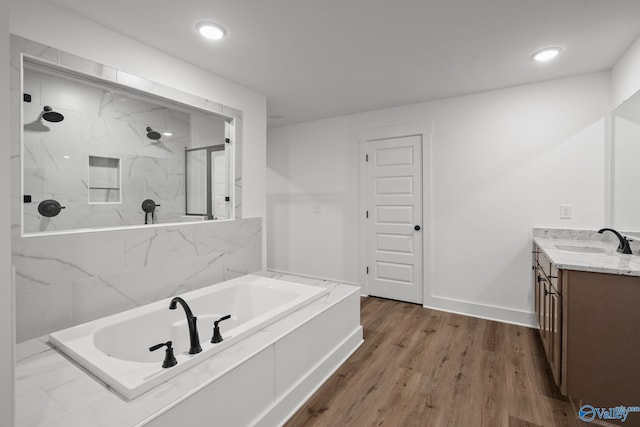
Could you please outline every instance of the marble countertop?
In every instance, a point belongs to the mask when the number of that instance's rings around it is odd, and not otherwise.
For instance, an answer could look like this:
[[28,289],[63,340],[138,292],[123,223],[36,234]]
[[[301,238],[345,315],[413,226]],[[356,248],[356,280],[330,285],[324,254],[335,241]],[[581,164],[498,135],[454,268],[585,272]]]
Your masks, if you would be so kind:
[[615,274],[623,275],[640,276],[640,256],[638,246],[640,238],[630,233],[621,233],[634,240],[631,245],[633,254],[622,254],[617,252],[618,240],[612,233],[598,234],[596,230],[534,229],[533,240],[541,250],[558,269],[562,269]]
[[16,350],[15,392],[16,396],[16,427],[86,427],[90,426],[117,427],[141,425],[150,417],[166,408],[177,404],[224,373],[251,357],[260,349],[264,348],[295,329],[298,325],[354,292],[360,292],[357,287],[344,285],[339,283],[269,272],[259,272],[251,274],[328,288],[329,294],[313,302],[279,321],[252,335],[245,340],[210,358],[131,401],[126,401],[102,382],[47,343],[45,337],[18,344]]

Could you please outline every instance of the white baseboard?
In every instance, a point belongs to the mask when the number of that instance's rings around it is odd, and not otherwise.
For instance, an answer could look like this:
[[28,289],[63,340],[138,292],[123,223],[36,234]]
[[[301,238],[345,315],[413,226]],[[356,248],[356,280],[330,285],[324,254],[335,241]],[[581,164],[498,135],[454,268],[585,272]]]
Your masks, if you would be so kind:
[[466,301],[437,297],[430,297],[428,302],[422,305],[426,308],[479,318],[511,324],[533,328],[537,328],[535,313],[494,306],[479,304]]

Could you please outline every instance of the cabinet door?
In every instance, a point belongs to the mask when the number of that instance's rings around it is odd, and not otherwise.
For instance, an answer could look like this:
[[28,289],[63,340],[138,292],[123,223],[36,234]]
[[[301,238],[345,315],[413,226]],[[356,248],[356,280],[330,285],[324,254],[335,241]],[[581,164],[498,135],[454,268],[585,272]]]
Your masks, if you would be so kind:
[[538,279],[540,286],[541,309],[540,316],[540,331],[543,344],[548,358],[550,354],[549,339],[551,327],[550,323],[551,319],[550,314],[550,299],[549,295],[550,291],[550,285],[542,273]]
[[543,288],[541,280],[541,273],[539,268],[536,264],[534,267],[534,288],[535,308],[536,318],[539,330],[542,330],[543,326],[543,299],[544,301],[543,292]]
[[562,297],[553,286],[551,287],[547,296],[549,303],[549,330],[547,340],[548,338],[548,357],[556,385],[560,385],[561,353],[562,331]]

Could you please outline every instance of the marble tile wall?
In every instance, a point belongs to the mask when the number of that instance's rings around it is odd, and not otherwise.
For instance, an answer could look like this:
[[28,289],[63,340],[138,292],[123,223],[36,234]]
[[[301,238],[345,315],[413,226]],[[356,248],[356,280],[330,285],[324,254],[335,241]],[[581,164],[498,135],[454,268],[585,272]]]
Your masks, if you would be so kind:
[[[12,261],[15,267],[16,333],[18,342],[187,291],[259,270],[262,263],[262,219],[242,218],[242,111],[177,90],[12,34],[10,66],[10,107],[14,118],[11,125],[11,193]],[[235,166],[235,220],[135,227],[120,229],[24,236],[22,232],[22,172],[20,107],[23,102],[20,83],[22,54],[74,69],[105,80],[123,84],[209,112],[234,118],[225,130],[233,145],[229,162]],[[71,157],[64,159],[70,143],[80,135],[90,142],[95,154],[110,157],[101,144],[109,131],[127,134],[144,142],[140,128],[132,129],[134,120],[168,120],[181,121],[180,116],[165,110],[157,116],[143,112],[136,116],[134,107],[120,116],[115,108],[118,98],[107,99],[108,94],[91,92],[81,101],[52,105],[66,116],[64,121],[50,126],[76,122],[78,129],[59,127],[56,144],[44,143],[37,135],[27,139],[23,162],[34,171],[30,177],[44,192],[70,181],[78,191],[73,197],[86,194],[86,185],[75,174],[79,168],[86,172],[89,166]],[[130,169],[139,169],[150,174],[160,173],[155,163],[165,158],[164,173],[169,184],[168,171],[176,168],[165,148],[157,145],[138,145],[138,151],[130,149],[124,140],[119,140],[123,175]],[[34,91],[32,104],[40,103],[38,109],[44,105],[42,97],[47,90]],[[93,113],[103,111],[105,116],[82,117],[86,108]],[[41,112],[25,109],[25,118],[31,117]],[[85,217],[98,215],[90,210]],[[184,152],[178,164],[184,165]],[[37,169],[38,164],[47,164],[45,168]],[[150,154],[139,155],[144,150],[149,150]],[[123,197],[130,190],[123,187]]]
[[[190,147],[190,114],[122,94],[47,74],[36,70],[24,69],[24,91],[32,96],[31,102],[23,104],[24,122],[23,145],[24,149],[23,174],[24,193],[32,196],[33,202],[24,204],[24,233],[144,224],[144,215],[140,205],[144,199],[154,199],[160,206],[155,214],[157,222],[178,222],[184,214],[184,147]],[[119,190],[93,190],[90,188],[105,186],[89,179],[89,156],[119,159],[118,183]],[[42,217],[37,210],[39,202],[47,199],[56,199],[66,208],[58,216],[50,218]],[[64,121],[57,123],[51,123],[38,119],[46,104],[64,115]],[[146,137],[147,126],[161,132],[170,131],[174,134],[155,142]],[[101,199],[117,203],[98,203]],[[224,126],[219,138],[223,138]]]
[[[230,120],[224,131],[224,137],[231,139],[231,149],[227,161],[234,167],[232,178],[234,190],[231,201],[235,217],[242,217],[242,112],[232,107],[225,105],[168,87],[131,74],[16,35],[11,35],[10,80],[11,111],[18,117],[22,102],[21,77],[23,55],[84,73],[93,78],[122,85],[170,100],[192,110],[191,117],[202,114],[218,116],[222,121]],[[49,82],[56,77],[48,75],[44,78],[25,76],[24,87],[37,87],[32,95],[34,108],[41,107],[48,101],[59,111],[68,110],[64,121],[57,124],[56,132],[65,142],[54,146],[47,144],[41,151],[42,142],[38,143],[37,136],[31,135],[27,138],[37,160],[56,160],[56,149],[63,149],[65,144],[71,144],[61,130],[64,124],[69,130],[70,118],[82,115],[85,111],[102,113],[105,109],[103,121],[133,124],[144,121],[143,131],[139,128],[118,130],[131,135],[132,130],[142,142],[151,143],[144,137],[146,126],[155,123],[157,127],[167,126],[167,117],[154,110],[150,112],[136,100],[123,102],[117,96],[110,100],[108,93],[88,87],[84,89],[82,101],[69,96],[69,89],[75,84],[67,82],[42,89],[42,80]],[[100,227],[108,227],[116,225],[137,224],[145,220],[139,205],[133,222],[127,218],[135,216],[126,209],[118,211],[114,205],[86,206],[73,208],[82,218],[80,228],[92,227],[100,216],[105,222]],[[12,225],[22,227],[22,191],[21,124],[17,121],[11,127]],[[36,197],[26,209],[25,229],[27,233],[34,231],[51,231],[67,229],[70,220],[39,218],[32,222],[33,212],[37,212]],[[34,190],[46,191],[40,195],[50,194],[51,190],[58,190],[63,178],[58,179],[58,185],[52,182],[50,189],[43,184],[44,169],[37,169],[31,164],[32,170],[26,173],[34,180]],[[93,141],[96,148],[104,148],[103,142],[109,127],[93,129],[87,122],[83,122],[85,132],[73,133],[74,137],[87,136],[87,131],[97,133]],[[162,222],[173,222],[176,216],[168,211],[172,203],[180,205],[180,210],[184,212],[184,196],[178,204],[176,197],[165,200],[164,217],[158,209],[158,219]],[[48,171],[48,176],[53,177],[55,171],[65,170],[66,165],[75,170],[71,156],[67,154],[61,155],[70,157],[64,162],[50,162],[53,169]],[[31,124],[31,134],[44,131],[37,120],[26,120],[34,113],[40,114],[41,109],[30,114],[25,110],[25,124]],[[140,158],[149,157],[148,162],[158,160],[158,153],[166,155],[166,148],[156,144],[156,150],[149,155],[143,153]],[[79,198],[77,190],[87,192],[86,176],[84,182],[73,179],[74,197]],[[163,177],[172,191],[181,191],[176,184],[177,175]],[[195,137],[192,126],[190,142],[194,147],[204,144],[202,140]],[[150,184],[145,190],[150,193],[164,191],[166,186],[157,188]],[[177,165],[184,169],[184,156],[182,152]],[[217,144],[217,137],[210,141],[203,141],[210,145]],[[29,162],[34,159],[26,159],[31,154],[25,151],[25,161]],[[57,108],[53,98],[60,100]],[[64,94],[66,99],[57,99]],[[181,148],[190,145],[182,144]]]
[[113,230],[27,237],[13,241],[13,261],[16,271],[16,335],[19,342],[195,289],[260,270],[262,261],[261,249],[262,227],[260,217],[227,221],[213,221],[122,230]]

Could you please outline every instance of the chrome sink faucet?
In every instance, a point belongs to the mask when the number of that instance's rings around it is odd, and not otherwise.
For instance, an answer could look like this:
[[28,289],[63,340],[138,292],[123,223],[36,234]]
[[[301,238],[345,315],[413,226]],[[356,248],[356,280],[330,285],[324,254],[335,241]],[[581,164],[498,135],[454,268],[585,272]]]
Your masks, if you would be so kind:
[[616,236],[619,240],[619,245],[616,251],[625,254],[632,254],[631,247],[630,249],[629,241],[626,237],[622,236],[619,232],[613,229],[609,228],[603,228],[598,231],[599,234],[601,234],[605,231],[609,231],[615,234]]
[[197,327],[197,317],[193,316],[191,309],[188,305],[182,298],[178,297],[174,297],[170,303],[169,309],[174,310],[176,309],[178,303],[180,303],[184,310],[187,318],[188,328],[189,328],[190,346],[189,354],[196,354],[202,351],[200,344]]

